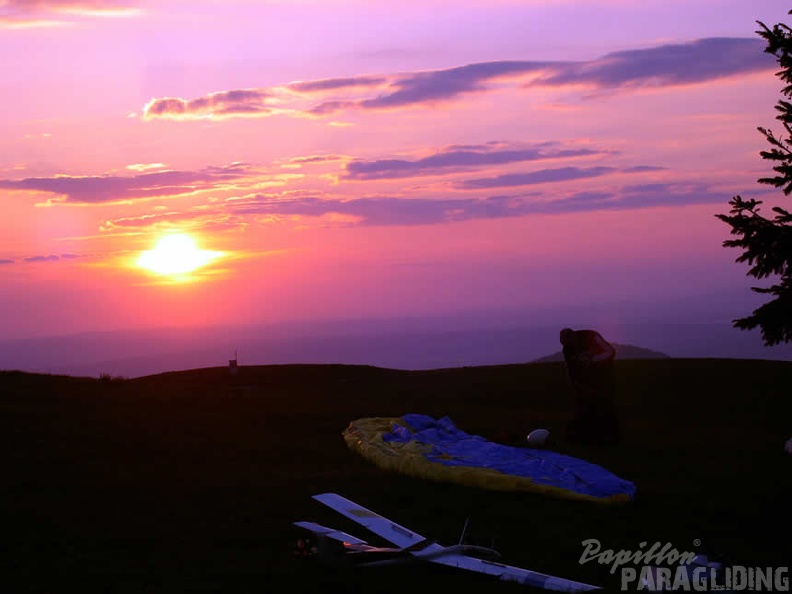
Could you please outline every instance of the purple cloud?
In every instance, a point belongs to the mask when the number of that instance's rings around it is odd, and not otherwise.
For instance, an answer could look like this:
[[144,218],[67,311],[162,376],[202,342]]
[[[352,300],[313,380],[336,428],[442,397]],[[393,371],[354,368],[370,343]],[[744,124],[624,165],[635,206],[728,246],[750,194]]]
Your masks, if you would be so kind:
[[20,180],[0,180],[0,189],[23,190],[46,192],[65,197],[65,202],[92,204],[135,199],[141,199],[182,195],[201,190],[210,189],[220,184],[232,182],[250,176],[250,166],[242,163],[235,163],[222,167],[210,167],[197,171],[158,171],[129,176],[106,175],[102,176],[59,176],[44,178],[28,178]]
[[53,254],[45,256],[35,256],[23,258],[24,262],[47,262],[60,261],[60,256]]
[[485,83],[497,78],[509,75],[523,74],[539,71],[549,66],[549,62],[511,61],[497,61],[499,62],[476,63],[450,69],[416,73],[398,78],[392,86],[394,90],[387,94],[359,102],[362,109],[377,109],[398,107],[420,103],[429,103],[452,98],[462,94],[487,90]]
[[376,96],[357,100],[349,99],[338,99],[325,101],[309,110],[312,115],[327,115],[347,109],[372,110],[392,109],[420,104],[429,104],[453,99],[461,95],[488,90],[487,82],[507,76],[523,75],[534,72],[539,72],[553,63],[547,62],[515,61],[497,61],[470,64],[449,69],[404,74],[391,76],[384,93]]
[[668,44],[652,48],[616,52],[608,54],[600,59],[587,62],[558,64],[532,84],[558,87],[567,85],[590,84],[598,88],[609,89],[620,87],[649,86],[666,86],[695,83],[774,68],[774,59],[763,51],[764,45],[761,40],[746,38],[708,38],[680,44]]
[[388,78],[380,76],[360,76],[358,77],[353,77],[326,79],[322,79],[314,81],[298,82],[288,85],[288,88],[297,92],[311,94],[311,93],[349,88],[354,88],[377,87],[387,82]]
[[626,168],[621,171],[628,173],[633,173],[654,172],[667,170],[667,168],[658,166],[652,166],[640,165]]
[[605,166],[596,166],[587,168],[570,167],[547,169],[524,173],[505,174],[492,177],[467,180],[461,182],[456,186],[461,189],[476,189],[519,186],[560,182],[604,176],[613,173],[635,173],[650,172],[666,170],[662,167],[652,166],[635,166],[622,169]]
[[219,230],[236,229],[247,224],[250,218],[268,217],[274,220],[283,217],[327,218],[333,225],[364,226],[408,226],[441,224],[468,220],[518,217],[536,215],[557,215],[608,210],[630,210],[663,206],[682,206],[694,204],[720,204],[729,195],[704,183],[650,183],[624,186],[616,191],[580,191],[558,198],[537,192],[514,195],[495,195],[483,198],[453,198],[431,199],[387,197],[370,197],[350,199],[312,195],[255,195],[212,205],[209,213],[205,208],[122,219],[108,222],[106,229],[150,226],[165,223],[190,223],[203,229],[215,225]]
[[587,148],[573,148],[565,149],[557,148],[551,143],[544,143],[524,148],[506,148],[502,146],[492,145],[454,146],[441,150],[423,158],[411,161],[402,159],[385,159],[369,161],[359,160],[349,162],[345,168],[344,179],[365,180],[402,178],[462,170],[475,167],[507,164],[517,162],[534,161],[596,155],[605,151]]
[[414,225],[425,225],[472,218],[488,218],[508,216],[516,216],[508,213],[510,207],[507,201],[499,199],[472,200],[468,199],[426,200],[383,197],[379,198],[364,198],[348,200],[328,199],[312,197],[293,199],[274,199],[262,196],[233,208],[235,213],[241,215],[261,214],[318,217],[329,215],[342,215],[362,220],[360,224],[371,226]]
[[316,116],[321,116],[330,115],[345,110],[353,110],[358,108],[359,106],[358,102],[350,100],[336,100],[324,102],[314,107],[309,109],[307,113]]
[[569,213],[608,210],[623,210],[663,206],[680,206],[690,204],[719,203],[724,200],[724,193],[712,190],[707,184],[669,184],[628,185],[615,192],[578,192],[563,198],[547,199],[542,194],[505,195],[482,198],[436,199],[408,199],[391,197],[363,198],[347,200],[328,198],[310,197],[285,199],[271,196],[258,196],[234,206],[234,212],[239,215],[267,214],[318,217],[335,214],[357,219],[355,224],[368,226],[423,225],[469,220],[513,217],[544,214],[559,215]]
[[616,168],[604,166],[597,166],[588,168],[570,167],[538,170],[533,172],[522,173],[504,174],[492,177],[466,180],[459,183],[457,187],[464,189],[477,189],[518,186],[567,181],[597,177],[616,172]]
[[[536,86],[560,87],[586,85],[599,89],[623,89],[691,84],[773,69],[776,61],[764,51],[761,40],[746,38],[707,38],[684,43],[667,44],[651,48],[614,52],[593,60],[572,62],[530,61],[499,61],[476,63],[441,70],[374,76],[364,76],[300,82],[285,86],[302,101],[315,97],[318,103],[311,107],[289,103],[289,97],[278,97],[278,113],[323,116],[346,110],[387,110],[454,100],[469,94],[491,91],[495,80],[512,78],[526,90]],[[276,89],[250,89],[215,93],[197,99],[165,98],[154,99],[144,107],[144,119],[160,118],[187,119],[203,117],[261,116],[277,113],[266,101],[279,93]]]
[[[83,255],[71,253],[64,253],[62,254],[36,255],[22,258],[21,262],[32,263],[57,262],[85,257]],[[9,264],[14,263],[14,260],[7,259],[5,260],[0,260],[0,264]]]

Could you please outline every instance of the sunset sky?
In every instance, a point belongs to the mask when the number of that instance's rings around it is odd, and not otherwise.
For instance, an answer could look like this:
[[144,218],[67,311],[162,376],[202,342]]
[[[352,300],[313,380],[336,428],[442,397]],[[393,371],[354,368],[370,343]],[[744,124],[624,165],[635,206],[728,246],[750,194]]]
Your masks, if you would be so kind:
[[[785,198],[755,182],[771,170],[758,153],[767,146],[756,126],[778,128],[774,108],[781,87],[755,22],[788,22],[788,6],[778,0],[390,0],[132,1],[0,0],[0,94],[0,279],[0,332],[6,338],[113,329],[315,319],[413,316],[490,308],[531,308],[612,301],[659,302],[738,292],[752,285],[734,251],[721,247],[729,228],[715,217],[735,194],[763,199],[767,209]],[[140,255],[174,233],[187,234],[204,253],[185,254],[201,265],[189,273],[166,267],[170,255],[154,251],[155,270],[141,266]]]

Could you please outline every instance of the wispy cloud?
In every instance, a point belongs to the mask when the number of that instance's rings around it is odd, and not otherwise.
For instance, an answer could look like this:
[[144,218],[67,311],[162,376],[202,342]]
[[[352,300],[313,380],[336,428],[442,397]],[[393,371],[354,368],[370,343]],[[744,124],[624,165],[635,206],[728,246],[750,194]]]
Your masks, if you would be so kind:
[[287,199],[260,195],[235,205],[234,212],[239,215],[262,215],[316,217],[340,215],[343,223],[369,226],[426,225],[471,220],[516,217],[535,215],[560,215],[570,213],[609,210],[624,210],[664,206],[681,206],[706,203],[721,203],[724,199],[724,193],[713,189],[706,184],[668,184],[625,186],[621,190],[610,192],[576,192],[561,198],[553,198],[537,193],[512,196],[504,195],[481,198],[411,199],[385,197],[349,199],[310,197]]
[[23,261],[28,262],[51,262],[60,260],[60,256],[55,254],[45,255],[40,255],[28,257],[23,258]]
[[745,38],[707,38],[684,44],[670,44],[651,48],[621,51],[608,54],[601,59],[588,62],[558,64],[531,84],[556,87],[585,84],[600,89],[635,87],[668,86],[697,83],[773,68],[775,64],[774,58],[763,52],[764,46],[761,40]]
[[378,88],[388,83],[388,78],[383,76],[360,76],[354,77],[323,79],[292,83],[286,87],[293,91],[300,93],[313,94],[326,91],[333,91],[350,88]]
[[479,189],[531,185],[576,180],[603,176],[617,171],[615,167],[599,166],[585,168],[571,167],[544,169],[532,172],[504,174],[491,177],[466,180],[461,182],[456,186],[462,189]]
[[34,255],[32,256],[22,257],[19,261],[12,259],[0,259],[0,265],[9,264],[14,264],[18,262],[29,263],[45,263],[67,261],[85,257],[84,255],[72,253],[62,253],[60,254]]
[[22,28],[63,25],[85,18],[138,16],[142,11],[139,6],[140,2],[120,0],[1,0],[0,5],[0,28]]
[[150,228],[216,232],[240,230],[249,224],[244,217],[223,212],[224,207],[216,204],[209,207],[199,207],[181,211],[173,211],[154,213],[131,217],[125,217],[106,221],[99,229],[104,232],[115,232],[122,229],[143,229]]
[[484,178],[466,180],[459,183],[457,187],[461,189],[477,189],[520,186],[562,182],[598,177],[615,173],[643,173],[661,171],[666,169],[662,167],[642,165],[618,169],[608,166],[598,166],[585,168],[573,167],[568,167],[549,169],[544,169],[531,172],[505,174]]
[[[613,155],[615,151],[585,146],[564,146],[557,142],[526,144],[502,142],[492,142],[478,145],[453,145],[434,150],[424,157],[413,159],[382,159],[366,160],[331,154],[299,156],[263,167],[238,162],[223,166],[212,166],[193,171],[164,170],[161,163],[127,165],[128,174],[111,173],[99,175],[60,175],[14,179],[0,179],[0,190],[49,194],[48,202],[67,204],[103,204],[194,195],[203,192],[257,191],[263,188],[295,183],[295,188],[326,185],[331,177],[343,182],[445,175],[450,173],[467,172],[516,163]],[[461,189],[475,189],[554,182],[606,175],[614,169],[609,167],[568,167],[557,169],[545,169],[529,173],[509,174],[461,181],[456,186]],[[287,173],[283,171],[310,167],[322,167],[320,174],[315,171]],[[340,166],[340,175],[334,177]]]
[[626,185],[610,191],[581,191],[560,195],[536,192],[475,198],[463,197],[436,198],[379,196],[350,199],[324,194],[304,195],[287,193],[281,194],[255,194],[215,203],[207,207],[117,219],[106,223],[102,230],[109,232],[132,228],[139,229],[164,226],[203,228],[208,225],[218,225],[220,229],[237,229],[243,225],[278,222],[341,226],[408,226],[441,224],[472,220],[506,218],[540,215],[561,215],[574,213],[722,203],[728,194],[706,183],[686,183],[676,182]]
[[345,165],[344,179],[363,180],[390,179],[439,174],[464,170],[477,167],[510,164],[510,163],[579,157],[606,154],[603,150],[585,147],[562,148],[556,143],[548,142],[530,146],[517,147],[502,143],[491,143],[482,145],[450,146],[421,158],[412,160],[400,159],[354,160]]
[[764,52],[761,40],[748,38],[706,38],[685,43],[667,44],[645,49],[614,52],[589,61],[499,61],[475,63],[441,70],[296,82],[280,87],[225,91],[190,100],[169,97],[152,99],[143,109],[144,119],[168,118],[180,119],[270,116],[276,114],[322,117],[345,111],[391,110],[416,106],[426,106],[459,99],[470,94],[491,91],[508,83],[524,92],[540,87],[584,87],[596,90],[624,90],[693,84],[773,69],[776,65],[773,57]]
[[185,195],[208,189],[215,189],[250,176],[253,168],[243,163],[233,163],[226,166],[208,167],[198,171],[157,171],[128,176],[109,175],[95,176],[59,176],[14,180],[0,179],[0,189],[32,191],[48,193],[58,196],[62,202],[80,204],[90,204]]
[[365,109],[387,109],[423,103],[433,103],[450,99],[460,95],[487,90],[486,83],[499,78],[537,72],[552,65],[546,62],[514,61],[499,61],[495,62],[476,63],[445,70],[415,73],[400,77],[393,82],[391,91],[384,95],[363,100],[358,103],[358,107]]
[[342,155],[332,154],[318,154],[314,155],[308,155],[291,158],[285,161],[280,163],[280,167],[288,169],[300,169],[307,165],[317,165],[348,161],[348,157]]

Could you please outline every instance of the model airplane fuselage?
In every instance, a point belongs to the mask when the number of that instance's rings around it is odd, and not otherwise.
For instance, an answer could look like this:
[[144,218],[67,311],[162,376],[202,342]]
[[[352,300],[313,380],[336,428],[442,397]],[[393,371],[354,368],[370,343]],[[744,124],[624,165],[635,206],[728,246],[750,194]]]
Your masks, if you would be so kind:
[[496,561],[500,556],[498,552],[490,548],[461,544],[445,547],[341,496],[332,492],[313,496],[318,501],[364,527],[390,543],[393,547],[377,547],[344,532],[309,521],[294,522],[295,525],[311,533],[316,543],[300,540],[298,554],[306,556],[315,556],[322,562],[339,565],[388,565],[419,562],[429,562],[494,576],[501,580],[516,582],[544,589],[566,592],[577,592],[601,589],[595,586],[503,564]]

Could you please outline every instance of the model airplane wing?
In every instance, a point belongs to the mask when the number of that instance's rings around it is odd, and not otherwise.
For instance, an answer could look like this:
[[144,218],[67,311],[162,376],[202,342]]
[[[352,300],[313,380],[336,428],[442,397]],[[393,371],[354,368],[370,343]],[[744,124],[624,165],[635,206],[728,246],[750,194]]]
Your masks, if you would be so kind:
[[[335,493],[323,493],[313,498],[395,545],[409,552],[418,559],[475,572],[494,576],[503,581],[511,581],[538,588],[564,592],[578,592],[600,590],[599,587],[504,564],[487,559],[470,556],[464,552],[478,549],[481,552],[495,553],[491,550],[463,545],[444,547],[386,518]],[[346,534],[308,522],[301,522],[296,525],[308,524],[339,534]]]
[[[413,547],[419,543],[428,541],[425,537],[402,526],[335,493],[326,493],[313,496],[313,498],[369,530],[394,545],[401,548],[408,548]],[[440,551],[444,548],[434,542],[421,549],[426,552]]]
[[503,581],[509,581],[544,589],[563,592],[578,592],[600,590],[601,588],[591,585],[512,566],[459,554],[450,554],[435,557],[427,560],[431,562],[494,576]]

